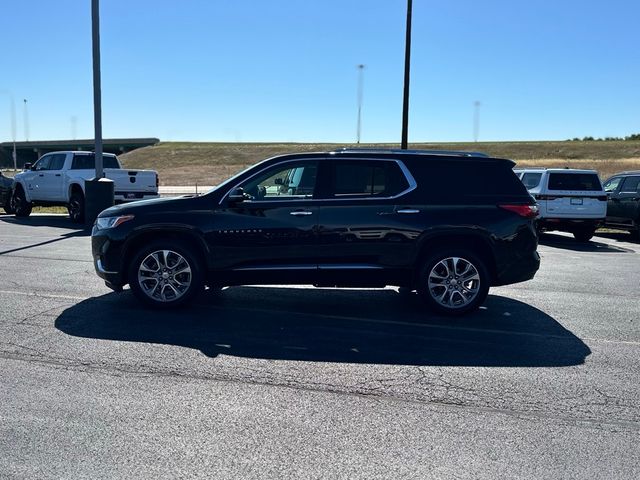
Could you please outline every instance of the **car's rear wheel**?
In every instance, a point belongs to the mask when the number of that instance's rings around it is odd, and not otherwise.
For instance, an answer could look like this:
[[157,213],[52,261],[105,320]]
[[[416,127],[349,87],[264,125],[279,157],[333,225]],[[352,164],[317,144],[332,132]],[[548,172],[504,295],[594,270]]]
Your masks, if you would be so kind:
[[596,227],[584,227],[574,230],[573,233],[574,237],[577,241],[582,242],[587,242],[592,238],[595,233]]
[[175,307],[186,303],[202,290],[203,284],[202,270],[195,255],[184,244],[168,240],[154,243],[139,250],[134,256],[129,268],[128,274],[130,287],[137,298],[149,306],[160,308],[165,307]]
[[477,309],[485,301],[489,290],[490,276],[485,262],[474,253],[460,249],[449,249],[438,251],[427,258],[419,275],[418,294],[431,310],[446,315],[461,315]]
[[12,197],[11,205],[14,210],[15,215],[18,217],[27,217],[31,214],[32,210],[32,204],[26,200],[26,196],[21,186],[18,186],[15,191]]
[[76,191],[71,194],[68,206],[67,207],[69,216],[74,223],[80,223],[84,222],[85,204],[85,200],[84,195],[80,192]]

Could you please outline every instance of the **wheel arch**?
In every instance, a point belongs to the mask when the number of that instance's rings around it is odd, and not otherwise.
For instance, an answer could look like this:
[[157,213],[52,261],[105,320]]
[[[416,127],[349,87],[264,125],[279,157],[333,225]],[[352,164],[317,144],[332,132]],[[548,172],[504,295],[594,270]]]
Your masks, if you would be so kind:
[[460,248],[472,252],[485,261],[492,283],[497,278],[497,270],[496,259],[492,249],[490,239],[480,233],[464,232],[446,233],[444,232],[424,238],[420,244],[414,270],[414,283],[417,281],[421,268],[428,256],[434,252],[439,250]]
[[136,254],[143,246],[160,241],[165,240],[177,241],[184,244],[190,248],[190,252],[196,255],[203,268],[204,271],[208,270],[208,248],[203,238],[197,232],[190,228],[184,227],[175,227],[171,229],[164,228],[148,228],[140,231],[130,237],[123,246],[122,264],[123,272],[128,271],[131,261]]

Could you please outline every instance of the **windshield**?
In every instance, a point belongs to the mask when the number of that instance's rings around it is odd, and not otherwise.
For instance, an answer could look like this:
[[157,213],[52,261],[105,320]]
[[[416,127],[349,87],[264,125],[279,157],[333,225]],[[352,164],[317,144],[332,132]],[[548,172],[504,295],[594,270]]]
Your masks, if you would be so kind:
[[205,193],[205,195],[229,186],[230,184],[234,184],[239,177],[243,175],[250,170],[260,165],[270,159],[267,159],[255,164],[247,167],[221,183],[215,186],[211,189]]

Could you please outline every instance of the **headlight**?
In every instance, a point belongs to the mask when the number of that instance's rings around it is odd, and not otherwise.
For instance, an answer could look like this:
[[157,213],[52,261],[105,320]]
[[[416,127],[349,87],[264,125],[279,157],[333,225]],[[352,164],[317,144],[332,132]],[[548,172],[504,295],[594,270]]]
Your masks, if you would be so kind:
[[97,229],[102,230],[107,229],[114,228],[123,223],[133,219],[135,215],[124,215],[122,216],[100,217],[96,219],[96,225]]

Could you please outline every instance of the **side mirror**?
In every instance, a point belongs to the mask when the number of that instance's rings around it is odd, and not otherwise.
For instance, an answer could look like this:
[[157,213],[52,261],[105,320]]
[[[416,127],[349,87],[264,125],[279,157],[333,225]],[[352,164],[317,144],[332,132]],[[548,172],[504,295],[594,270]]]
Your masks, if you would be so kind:
[[227,199],[228,199],[229,203],[239,203],[243,202],[246,198],[243,188],[240,187],[235,189],[228,195]]
[[23,168],[25,169],[23,170],[32,170],[33,164],[31,163],[25,163]]

